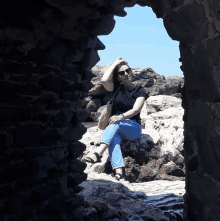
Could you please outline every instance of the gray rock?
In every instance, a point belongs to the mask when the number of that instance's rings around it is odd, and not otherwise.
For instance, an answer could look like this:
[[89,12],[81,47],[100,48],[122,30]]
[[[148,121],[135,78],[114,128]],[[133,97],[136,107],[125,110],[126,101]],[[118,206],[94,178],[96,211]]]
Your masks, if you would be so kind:
[[165,110],[166,109],[173,107],[181,107],[181,100],[177,98],[171,96],[163,95],[160,95],[156,96],[152,96],[147,99],[146,103],[146,107],[147,113],[148,115],[154,113]]
[[98,122],[99,120],[99,118],[103,110],[104,108],[105,110],[106,105],[99,107],[97,111],[95,112],[91,112],[90,117],[92,120]]
[[79,185],[85,189],[77,194],[80,196],[84,196],[85,217],[90,220],[103,220],[102,218],[106,217],[104,220],[115,220],[113,221],[122,220],[147,220],[158,221],[162,220],[167,221],[173,220],[169,217],[177,217],[177,213],[181,219],[174,219],[183,221],[183,197],[178,197],[172,194],[165,194],[150,196],[145,195],[145,193],[137,191],[132,191],[121,183],[117,183],[109,181],[102,181],[92,180],[90,181],[85,181]]
[[91,112],[94,112],[98,110],[98,109],[101,105],[101,101],[98,99],[92,99],[94,100],[90,100],[86,106],[85,111],[86,109],[90,116]]
[[104,94],[108,93],[108,92],[100,82],[97,83],[93,86],[95,87],[93,87],[89,90],[88,95],[92,96],[96,95],[95,96],[105,95]]

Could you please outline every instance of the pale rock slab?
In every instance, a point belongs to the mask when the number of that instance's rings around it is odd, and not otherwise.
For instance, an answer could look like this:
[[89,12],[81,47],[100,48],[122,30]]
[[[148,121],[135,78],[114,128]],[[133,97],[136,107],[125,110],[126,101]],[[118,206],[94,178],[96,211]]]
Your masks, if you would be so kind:
[[145,129],[146,133],[150,135],[153,138],[154,142],[158,143],[159,142],[161,146],[161,151],[165,153],[165,152],[171,152],[174,156],[175,154],[176,149],[182,150],[183,146],[184,136],[183,138],[183,133],[184,129],[183,128],[184,124],[182,119],[184,112],[183,108],[179,107],[179,108],[172,107],[165,110],[155,113],[148,115],[145,120]]
[[164,95],[159,95],[155,96],[151,96],[147,99],[146,104],[147,113],[148,115],[152,113],[154,113],[165,110],[166,109],[172,107],[181,107],[182,100],[178,98],[172,96]]

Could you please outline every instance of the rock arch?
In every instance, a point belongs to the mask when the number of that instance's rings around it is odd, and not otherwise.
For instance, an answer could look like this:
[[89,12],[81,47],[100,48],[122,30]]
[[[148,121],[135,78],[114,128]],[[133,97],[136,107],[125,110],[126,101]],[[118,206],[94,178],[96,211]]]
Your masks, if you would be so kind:
[[1,121],[3,125],[1,130],[0,191],[1,195],[0,206],[0,220],[82,220],[82,207],[83,199],[74,195],[80,191],[78,184],[85,180],[87,175],[83,173],[85,165],[76,159],[81,154],[85,147],[78,141],[85,132],[85,128],[80,124],[87,115],[80,109],[83,95],[89,90],[92,76],[91,69],[100,59],[96,51],[106,48],[98,38],[97,35],[107,35],[113,30],[115,23],[113,16],[127,16],[124,7],[131,7],[137,4],[151,7],[157,16],[163,19],[165,28],[171,38],[180,42],[181,65],[185,78],[185,84],[182,94],[183,99],[185,131],[186,188],[184,213],[187,220],[219,220],[219,189],[220,174],[219,165],[220,153],[219,149],[220,145],[220,43],[220,6],[218,0],[139,0],[72,0],[49,0],[16,2],[8,0],[4,2],[0,20],[0,45],[1,89],[2,93],[1,108]]

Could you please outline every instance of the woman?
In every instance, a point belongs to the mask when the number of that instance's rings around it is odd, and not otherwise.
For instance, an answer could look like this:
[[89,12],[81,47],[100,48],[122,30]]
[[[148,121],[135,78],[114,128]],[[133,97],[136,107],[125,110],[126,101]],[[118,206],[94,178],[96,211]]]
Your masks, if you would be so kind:
[[109,121],[109,125],[105,130],[102,136],[101,140],[101,144],[98,151],[85,158],[86,161],[93,163],[100,161],[100,158],[105,150],[108,148],[111,164],[116,173],[115,177],[119,181],[123,176],[123,170],[124,164],[120,146],[122,139],[129,140],[134,140],[140,137],[142,129],[140,119],[140,112],[144,104],[144,102],[147,97],[145,90],[140,86],[136,86],[132,83],[133,77],[132,71],[125,60],[118,58],[109,68],[104,74],[102,78],[102,84],[108,91],[115,92],[120,85],[122,85],[119,91],[115,97],[112,110],[112,115]]

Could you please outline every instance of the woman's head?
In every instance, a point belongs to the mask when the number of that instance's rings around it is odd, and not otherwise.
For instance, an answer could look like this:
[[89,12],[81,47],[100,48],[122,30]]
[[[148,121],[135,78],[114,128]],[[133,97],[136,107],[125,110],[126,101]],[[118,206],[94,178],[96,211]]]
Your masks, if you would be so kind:
[[131,80],[133,80],[133,76],[131,68],[126,64],[124,63],[119,64],[118,66],[116,66],[113,76],[113,81],[117,82],[121,82],[122,79],[129,74],[129,75],[131,78]]

